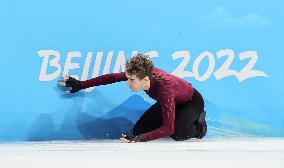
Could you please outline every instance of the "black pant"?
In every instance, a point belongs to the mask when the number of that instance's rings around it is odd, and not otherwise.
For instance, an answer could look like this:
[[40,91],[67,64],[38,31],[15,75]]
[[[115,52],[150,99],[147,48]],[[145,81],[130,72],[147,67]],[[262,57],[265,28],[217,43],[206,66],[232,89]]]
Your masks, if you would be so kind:
[[[175,120],[174,133],[169,136],[175,140],[184,140],[197,137],[199,134],[201,130],[201,126],[200,125],[197,121],[200,115],[200,114],[204,109],[204,101],[200,93],[195,89],[194,88],[194,93],[192,99],[182,104],[176,105],[175,110]],[[137,135],[149,132],[158,128],[162,126],[163,121],[162,112],[160,104],[156,103],[150,107],[140,118],[136,123],[133,129],[133,135]]]

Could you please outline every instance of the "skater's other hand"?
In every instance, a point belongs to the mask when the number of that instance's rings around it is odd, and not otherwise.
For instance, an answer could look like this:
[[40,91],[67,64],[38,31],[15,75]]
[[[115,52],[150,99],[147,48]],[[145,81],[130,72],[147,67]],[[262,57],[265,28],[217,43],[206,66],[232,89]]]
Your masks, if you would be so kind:
[[135,143],[135,141],[131,141],[125,138],[127,137],[127,136],[123,134],[122,135],[120,138],[120,139],[122,142],[131,143]]
[[141,142],[142,140],[140,136],[141,135],[125,135],[123,133],[120,139],[121,141],[129,143]]

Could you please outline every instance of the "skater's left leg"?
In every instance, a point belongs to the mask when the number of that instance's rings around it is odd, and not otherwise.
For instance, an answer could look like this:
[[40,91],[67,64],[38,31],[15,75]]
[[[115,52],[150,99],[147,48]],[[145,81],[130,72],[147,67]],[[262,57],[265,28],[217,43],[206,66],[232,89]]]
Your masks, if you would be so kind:
[[202,97],[200,93],[196,90],[191,100],[183,104],[176,106],[175,127],[175,131],[173,135],[171,135],[171,139],[172,138],[179,141],[188,139],[192,138],[196,138],[200,137],[200,135],[203,129],[202,126],[199,121],[202,113],[204,110],[204,102]]
[[191,103],[187,103],[180,106],[176,107],[175,125],[174,134],[170,135],[172,136],[169,136],[175,140],[180,141],[185,140],[196,137],[199,133],[200,132],[200,128],[196,121],[199,117],[199,111],[193,107]]

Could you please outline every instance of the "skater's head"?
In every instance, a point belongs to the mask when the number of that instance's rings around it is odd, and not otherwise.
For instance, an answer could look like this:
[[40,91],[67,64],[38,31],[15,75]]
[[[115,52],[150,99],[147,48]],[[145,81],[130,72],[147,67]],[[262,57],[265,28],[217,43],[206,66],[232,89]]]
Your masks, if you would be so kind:
[[136,92],[140,90],[144,90],[148,88],[150,83],[150,79],[152,78],[154,65],[152,61],[150,60],[149,56],[141,54],[136,54],[136,55],[129,59],[126,63],[126,75],[128,79],[127,82],[128,86],[131,88],[132,92]]

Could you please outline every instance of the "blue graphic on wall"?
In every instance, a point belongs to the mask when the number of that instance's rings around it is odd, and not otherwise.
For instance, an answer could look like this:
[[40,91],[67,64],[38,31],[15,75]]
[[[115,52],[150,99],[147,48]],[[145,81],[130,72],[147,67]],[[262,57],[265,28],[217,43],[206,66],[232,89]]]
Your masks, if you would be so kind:
[[30,0],[26,1],[14,0],[0,3],[0,50],[1,87],[0,114],[0,141],[80,140],[88,139],[118,139],[122,133],[130,132],[134,124],[139,118],[155,101],[151,99],[143,92],[132,93],[125,82],[91,88],[72,95],[64,95],[64,88],[57,86],[58,81],[64,74],[68,74],[78,79],[83,80],[109,73],[124,71],[125,61],[137,52],[149,54],[156,66],[184,79],[191,83],[204,97],[207,114],[208,128],[207,138],[222,137],[249,137],[253,136],[270,137],[284,137],[284,109],[283,105],[284,91],[283,87],[284,79],[282,48],[283,31],[284,27],[282,10],[283,2],[279,1],[271,2],[254,1],[244,2],[226,2],[218,0],[202,2],[177,0],[175,1],[151,0],[135,1],[126,0],[120,1],[111,0],[99,1],[59,0],[40,1]]

